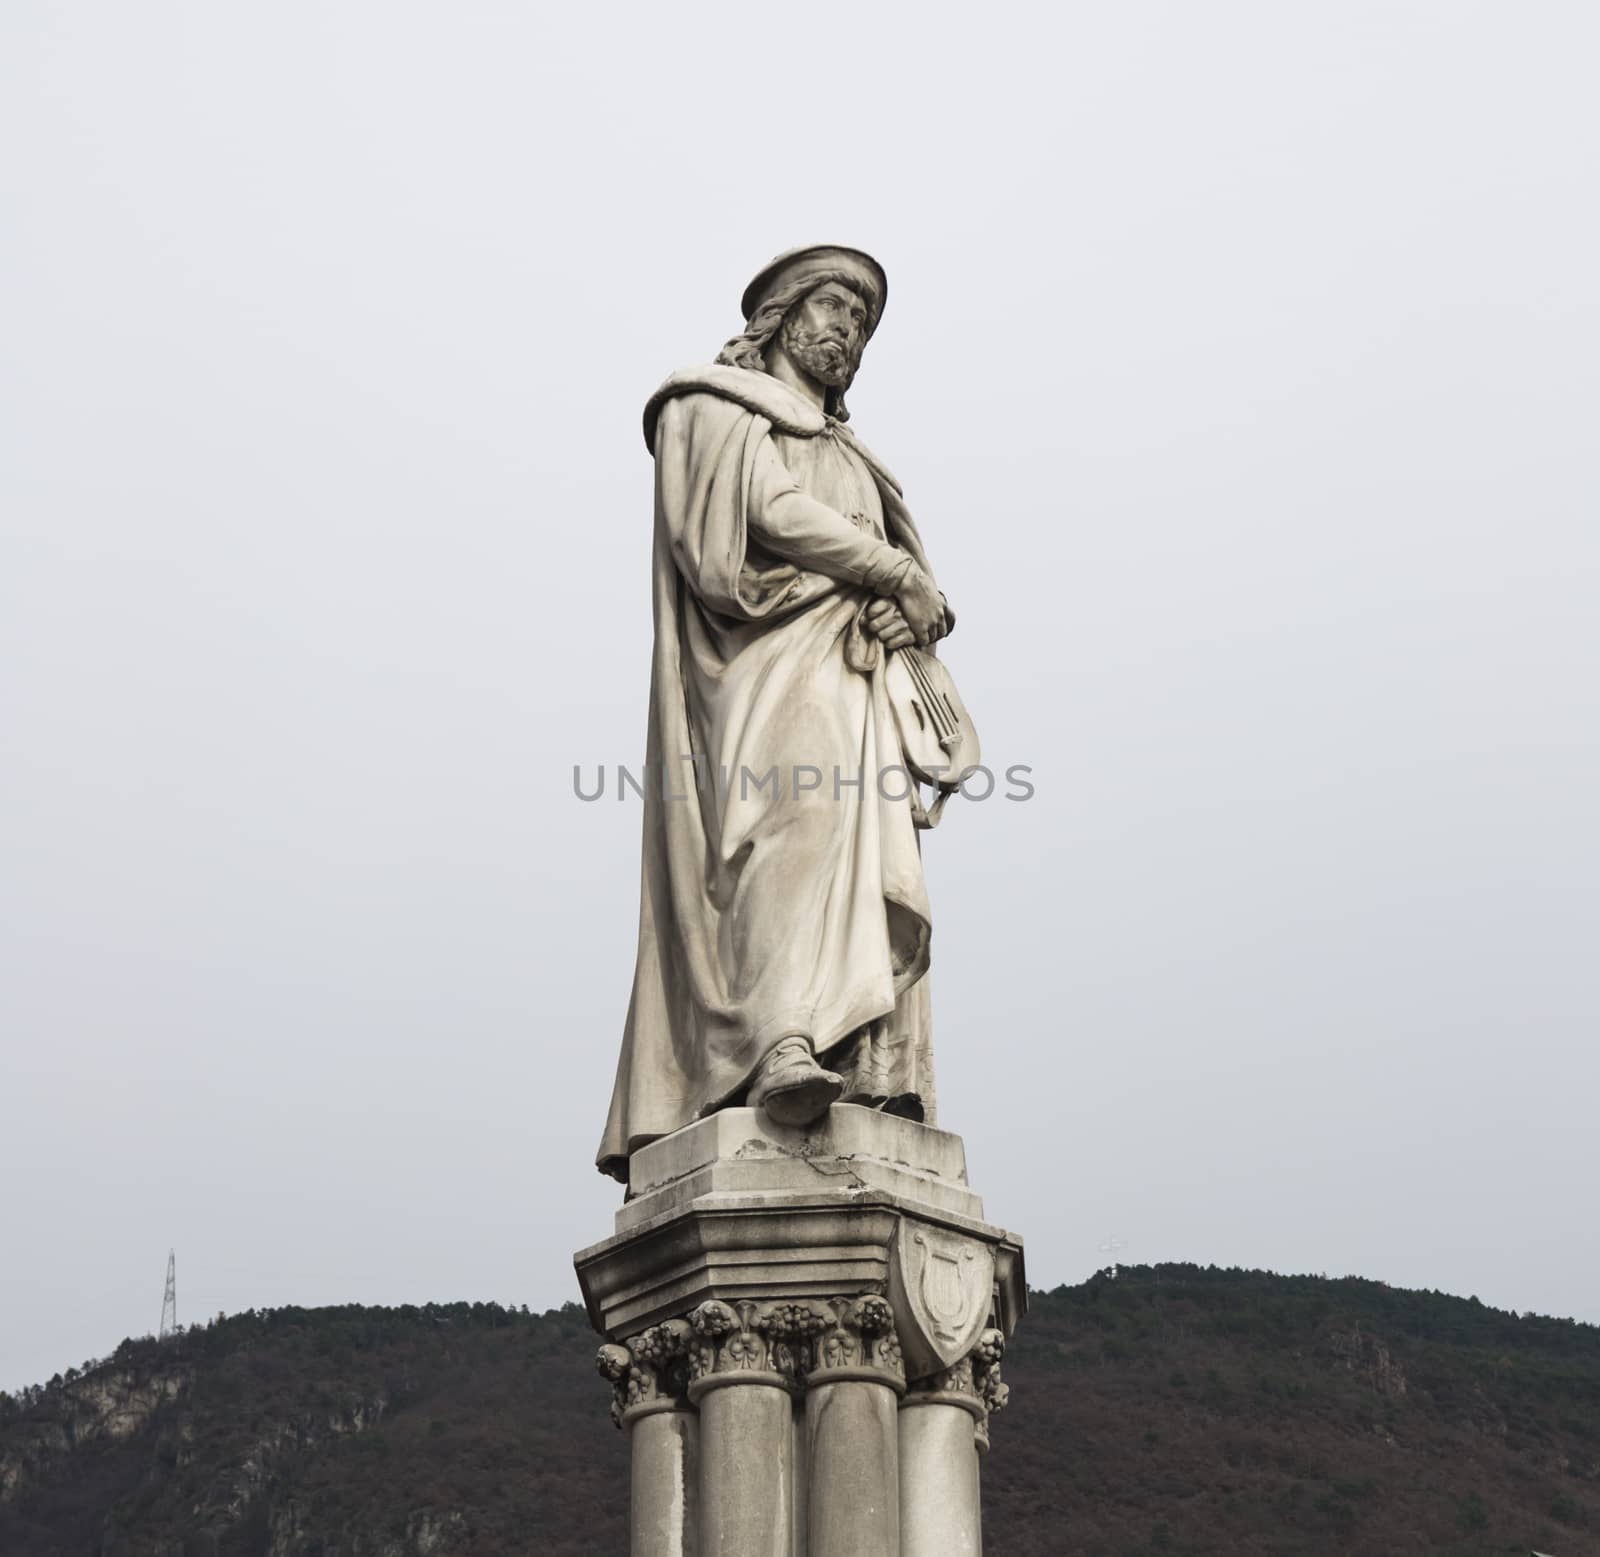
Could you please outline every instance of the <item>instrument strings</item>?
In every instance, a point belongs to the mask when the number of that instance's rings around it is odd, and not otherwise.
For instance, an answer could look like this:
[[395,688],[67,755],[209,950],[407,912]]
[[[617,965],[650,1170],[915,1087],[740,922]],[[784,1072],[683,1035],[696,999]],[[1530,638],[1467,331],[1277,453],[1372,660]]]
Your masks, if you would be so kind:
[[913,682],[922,697],[941,747],[945,751],[951,750],[957,741],[959,732],[959,720],[945,696],[935,690],[923,658],[916,650],[903,649],[908,671]]

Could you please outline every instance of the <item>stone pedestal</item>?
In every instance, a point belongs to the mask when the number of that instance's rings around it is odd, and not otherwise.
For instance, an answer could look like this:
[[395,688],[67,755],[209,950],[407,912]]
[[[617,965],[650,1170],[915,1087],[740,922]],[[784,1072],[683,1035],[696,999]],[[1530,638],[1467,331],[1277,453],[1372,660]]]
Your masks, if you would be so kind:
[[590,1320],[604,1337],[599,1366],[615,1387],[613,1415],[631,1439],[632,1557],[979,1557],[979,1454],[987,1446],[989,1417],[1006,1402],[999,1357],[1027,1302],[1020,1239],[984,1221],[982,1203],[967,1185],[963,1146],[955,1135],[851,1105],[837,1105],[812,1129],[787,1129],[753,1109],[727,1109],[633,1154],[629,1193],[611,1237],[575,1257]]

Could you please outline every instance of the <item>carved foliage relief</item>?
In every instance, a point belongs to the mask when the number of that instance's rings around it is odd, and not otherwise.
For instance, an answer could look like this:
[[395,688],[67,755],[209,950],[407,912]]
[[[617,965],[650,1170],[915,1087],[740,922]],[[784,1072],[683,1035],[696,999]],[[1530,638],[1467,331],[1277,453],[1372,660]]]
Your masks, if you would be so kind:
[[880,1294],[788,1302],[707,1301],[695,1309],[688,1320],[694,1335],[691,1352],[691,1380],[744,1371],[778,1375],[783,1382],[798,1387],[803,1381],[841,1369],[870,1370],[899,1386],[904,1376],[892,1309]]
[[614,1385],[613,1419],[619,1424],[639,1408],[687,1404],[689,1386],[713,1379],[731,1382],[737,1375],[798,1390],[808,1383],[828,1383],[830,1376],[873,1377],[899,1390],[904,1388],[904,1367],[892,1307],[880,1293],[831,1299],[771,1302],[710,1300],[700,1304],[684,1319],[663,1322],[622,1343],[599,1348],[598,1371]]
[[607,1344],[600,1347],[596,1362],[600,1373],[613,1384],[612,1418],[620,1427],[627,1412],[647,1406],[685,1405],[690,1372],[691,1325],[681,1320],[667,1320],[629,1339],[625,1345]]
[[[606,1344],[599,1349],[598,1370],[613,1385],[612,1419],[621,1426],[629,1414],[643,1408],[686,1408],[691,1383],[738,1374],[799,1390],[805,1385],[829,1382],[830,1376],[859,1377],[868,1373],[902,1391],[906,1383],[892,1307],[882,1295],[791,1302],[707,1301],[695,1308],[686,1320],[667,1320],[620,1344]],[[988,1417],[1006,1407],[1010,1391],[1000,1372],[1006,1342],[1000,1329],[983,1329],[973,1349],[950,1367],[915,1381],[917,1394],[954,1395],[968,1402],[985,1440]]]
[[1010,1389],[1001,1376],[1001,1363],[1005,1348],[1005,1337],[999,1329],[989,1328],[982,1331],[973,1350],[949,1368],[917,1381],[914,1388],[918,1393],[961,1397],[977,1420],[980,1440],[987,1443],[988,1418],[1008,1405]]

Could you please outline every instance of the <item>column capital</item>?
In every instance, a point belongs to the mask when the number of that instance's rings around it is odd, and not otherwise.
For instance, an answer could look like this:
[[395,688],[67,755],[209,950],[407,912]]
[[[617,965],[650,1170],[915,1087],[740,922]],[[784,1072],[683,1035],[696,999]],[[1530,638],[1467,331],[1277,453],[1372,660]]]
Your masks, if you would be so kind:
[[839,1298],[768,1302],[707,1300],[689,1314],[690,1399],[697,1400],[710,1390],[734,1384],[753,1383],[776,1385],[795,1392],[808,1385],[854,1378],[884,1383],[898,1392],[904,1390],[904,1375],[892,1308],[880,1292]]
[[714,1388],[754,1383],[793,1391],[798,1385],[796,1348],[799,1338],[787,1312],[794,1305],[750,1300],[725,1301],[712,1298],[694,1307],[686,1321],[692,1335],[689,1347],[689,1399],[697,1401]]
[[989,1447],[988,1426],[990,1417],[1004,1408],[1009,1400],[1010,1389],[1001,1376],[1001,1363],[1006,1345],[1004,1333],[994,1327],[981,1332],[976,1347],[949,1368],[914,1381],[903,1403],[905,1408],[921,1405],[944,1404],[957,1405],[974,1416],[979,1443],[985,1448]]
[[666,1320],[628,1339],[624,1344],[602,1344],[597,1355],[597,1371],[613,1385],[612,1419],[620,1428],[640,1416],[656,1411],[686,1409],[690,1366],[689,1347],[692,1336],[689,1324],[681,1320]]
[[892,1307],[883,1294],[871,1293],[860,1296],[826,1300],[805,1305],[819,1322],[807,1344],[805,1383],[809,1386],[852,1379],[884,1383],[901,1395],[905,1389],[904,1365]]

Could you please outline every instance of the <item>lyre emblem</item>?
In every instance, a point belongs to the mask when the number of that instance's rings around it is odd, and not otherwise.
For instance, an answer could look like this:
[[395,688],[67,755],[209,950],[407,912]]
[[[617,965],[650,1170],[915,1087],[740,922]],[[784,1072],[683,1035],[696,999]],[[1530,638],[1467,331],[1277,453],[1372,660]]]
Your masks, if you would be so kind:
[[987,1321],[993,1294],[994,1268],[993,1251],[983,1242],[951,1231],[907,1220],[900,1223],[890,1286],[901,1295],[897,1305],[910,1319],[900,1330],[910,1376],[914,1377],[951,1367],[970,1350]]
[[[970,1301],[961,1284],[960,1260],[947,1252],[931,1250],[923,1266],[922,1291],[936,1338],[948,1342],[957,1338]],[[972,1250],[964,1253],[969,1262],[973,1257]],[[916,1237],[919,1242],[925,1241],[919,1233]]]

